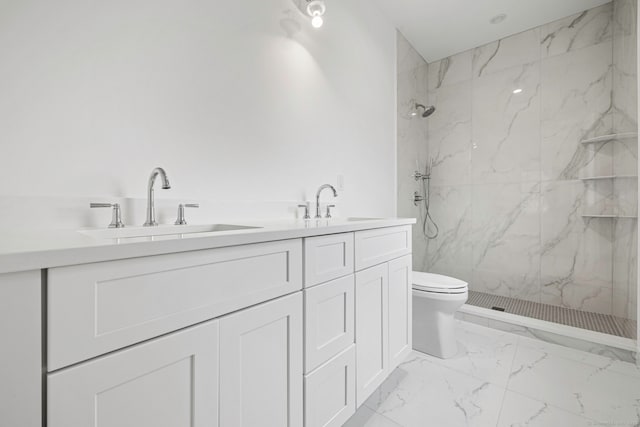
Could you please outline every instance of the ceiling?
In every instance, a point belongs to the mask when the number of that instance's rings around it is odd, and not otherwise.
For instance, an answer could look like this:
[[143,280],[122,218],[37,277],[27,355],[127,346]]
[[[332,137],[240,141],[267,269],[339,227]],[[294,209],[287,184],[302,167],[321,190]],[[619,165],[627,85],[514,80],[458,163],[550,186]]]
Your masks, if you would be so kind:
[[[611,0],[375,0],[395,25],[428,62],[434,61],[523,31],[609,2]],[[507,18],[501,24],[491,24],[490,20],[498,14],[506,14]]]

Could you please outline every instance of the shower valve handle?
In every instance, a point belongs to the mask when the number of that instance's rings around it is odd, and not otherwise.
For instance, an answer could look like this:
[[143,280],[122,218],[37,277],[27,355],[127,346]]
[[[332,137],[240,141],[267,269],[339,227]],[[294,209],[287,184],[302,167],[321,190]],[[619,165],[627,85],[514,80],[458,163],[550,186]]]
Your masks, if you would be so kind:
[[418,206],[419,203],[423,201],[424,201],[424,197],[422,196],[416,191],[413,196],[413,202],[415,206]]

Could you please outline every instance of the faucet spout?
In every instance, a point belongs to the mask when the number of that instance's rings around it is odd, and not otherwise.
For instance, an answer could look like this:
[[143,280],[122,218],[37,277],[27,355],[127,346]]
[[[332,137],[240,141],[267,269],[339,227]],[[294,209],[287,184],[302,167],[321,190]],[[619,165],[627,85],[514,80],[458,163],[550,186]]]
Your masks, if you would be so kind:
[[317,219],[322,218],[321,214],[320,213],[320,196],[322,191],[326,189],[328,189],[332,190],[333,194],[334,197],[338,197],[338,194],[336,190],[332,185],[328,184],[323,184],[325,185],[320,186],[316,194],[316,214],[315,218]]
[[154,187],[155,181],[158,175],[160,176],[162,183],[162,189],[170,189],[171,186],[166,173],[163,168],[157,167],[152,171],[148,181],[147,196],[147,211],[146,220],[143,226],[156,226],[158,225],[155,219]]

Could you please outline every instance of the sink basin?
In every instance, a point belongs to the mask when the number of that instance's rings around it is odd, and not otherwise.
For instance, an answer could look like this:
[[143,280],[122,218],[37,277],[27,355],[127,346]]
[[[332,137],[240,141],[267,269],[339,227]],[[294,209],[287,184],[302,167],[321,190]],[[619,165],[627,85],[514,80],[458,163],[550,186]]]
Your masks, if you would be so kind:
[[79,230],[79,232],[90,237],[106,239],[119,239],[163,236],[168,236],[214,232],[255,229],[259,227],[225,224],[207,224],[203,225],[163,225],[155,227],[141,227],[101,229]]
[[366,221],[380,220],[383,218],[374,218],[356,217],[347,217],[349,218],[344,218],[345,221],[351,222]]

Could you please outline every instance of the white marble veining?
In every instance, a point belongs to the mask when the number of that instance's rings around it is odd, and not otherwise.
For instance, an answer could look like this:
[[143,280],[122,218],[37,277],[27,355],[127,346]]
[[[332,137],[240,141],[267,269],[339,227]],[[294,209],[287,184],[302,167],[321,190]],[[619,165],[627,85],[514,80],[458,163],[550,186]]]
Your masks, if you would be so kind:
[[472,70],[473,50],[469,50],[429,64],[429,91],[435,90],[445,86],[470,80],[472,77]]
[[[588,355],[584,361],[576,360],[573,353],[569,357],[555,353],[547,346],[540,346],[539,342],[531,342],[524,337],[520,342],[513,364],[508,386],[510,390],[521,393],[564,409],[572,413],[603,423],[608,422],[617,425],[636,425],[640,420],[640,376],[637,371],[629,371],[624,374],[613,368],[613,361],[600,361],[606,363],[592,363],[594,358]],[[564,348],[562,353],[568,353]]]
[[[472,104],[473,129],[472,134],[473,145],[471,165],[471,174],[473,183],[521,182],[540,181],[540,115],[541,101],[540,62],[534,62],[512,67],[477,78],[473,83]],[[514,95],[513,90],[522,90]]]
[[471,80],[442,87],[429,93],[429,104],[436,105],[437,110],[428,120],[428,133],[429,155],[433,159],[432,184],[437,185],[461,185],[470,183],[470,165],[472,141],[472,116],[471,105],[468,101],[472,90]]
[[612,271],[612,239],[611,222],[607,220],[583,218],[581,214],[585,208],[589,194],[601,195],[597,192],[590,190],[580,181],[550,181],[543,183],[541,202],[541,298],[540,302],[564,307],[608,314],[611,310],[612,287],[611,283]]
[[473,58],[473,73],[474,77],[480,77],[484,75],[510,67],[538,61],[540,58],[540,28],[535,28],[474,49]]
[[460,351],[454,359],[443,360],[417,352],[413,353],[365,403],[349,421],[347,427],[377,426],[386,427],[421,427],[427,425],[450,427],[474,426],[485,427],[527,426],[548,427],[562,426],[571,427],[606,425],[626,427],[636,426],[640,421],[640,369],[635,365],[529,338],[491,329],[465,322],[458,322],[457,329]]
[[637,299],[638,293],[636,289],[637,267],[637,221],[630,219],[619,219],[614,222],[613,237],[613,249],[614,253],[613,260],[613,301],[612,314],[618,317],[637,320]]
[[505,396],[499,421],[497,427],[513,427],[517,426],[536,427],[562,426],[581,427],[590,427],[594,425],[592,421],[552,405],[547,402],[534,399],[525,395],[507,390]]
[[[428,265],[431,272],[453,276],[470,283],[472,278],[473,266],[473,256],[472,215],[471,186],[439,186],[431,185],[431,212],[433,217],[437,219],[439,234],[437,238],[428,240],[426,258],[423,263]],[[454,211],[458,215],[450,215],[449,211]]]
[[469,287],[473,290],[538,302],[540,293],[540,242],[539,238],[540,220],[539,214],[540,192],[540,184],[535,182],[518,184],[482,184],[474,186],[472,197],[473,213],[473,279]]
[[[569,349],[578,350],[579,354],[588,353],[607,359],[611,359],[621,363],[623,362],[633,364],[635,363],[634,353],[632,351],[609,345],[601,344],[593,342],[593,336],[588,338],[592,340],[578,338],[559,332],[550,332],[547,327],[528,323],[528,327],[521,324],[515,324],[505,320],[497,320],[493,318],[489,318],[478,314],[474,314],[461,310],[456,313],[456,318],[464,321],[529,338],[538,340],[555,345],[559,348],[563,348],[568,347]],[[473,307],[472,311],[477,311],[477,307]]]
[[613,3],[608,3],[602,6],[594,8],[542,26],[541,31],[541,38],[542,56],[544,57],[562,54],[570,51],[597,44],[612,38],[612,30],[613,24],[612,20],[613,8]]
[[542,177],[545,180],[577,179],[580,173],[594,158],[595,151],[580,144],[581,140],[588,137],[612,133],[612,119],[610,113],[612,102],[612,42],[608,41],[600,44],[544,59],[541,65],[542,107],[541,127],[542,141],[541,145]]
[[418,219],[418,224],[413,229],[413,239],[414,243],[413,259],[415,268],[422,269],[426,267],[425,263],[427,246],[421,227],[421,218],[424,213],[413,202],[413,195],[415,191],[422,192],[419,182],[415,181],[411,176],[415,170],[423,170],[427,162],[428,145],[427,140],[427,121],[419,117],[413,117],[408,114],[416,103],[428,104],[427,84],[428,78],[428,65],[398,31],[397,36],[398,65],[397,104],[397,199],[398,215],[405,217],[414,217]]

